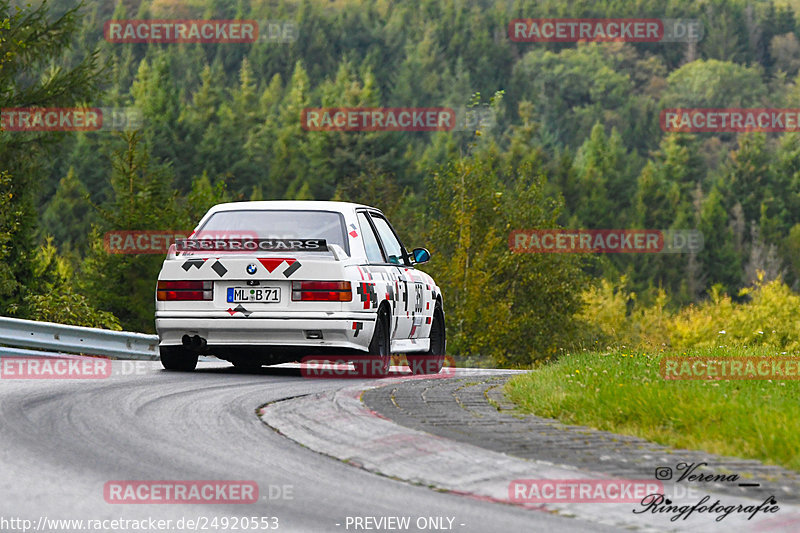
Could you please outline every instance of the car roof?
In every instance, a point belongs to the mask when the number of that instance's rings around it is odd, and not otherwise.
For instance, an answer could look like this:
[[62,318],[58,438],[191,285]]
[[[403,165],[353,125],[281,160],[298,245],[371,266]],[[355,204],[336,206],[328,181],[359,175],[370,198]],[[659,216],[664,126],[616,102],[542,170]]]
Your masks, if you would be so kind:
[[347,212],[351,213],[358,208],[365,208],[377,210],[376,208],[361,204],[347,202],[329,201],[248,201],[246,202],[232,202],[215,205],[209,210],[208,214],[224,211],[251,210],[299,210]]

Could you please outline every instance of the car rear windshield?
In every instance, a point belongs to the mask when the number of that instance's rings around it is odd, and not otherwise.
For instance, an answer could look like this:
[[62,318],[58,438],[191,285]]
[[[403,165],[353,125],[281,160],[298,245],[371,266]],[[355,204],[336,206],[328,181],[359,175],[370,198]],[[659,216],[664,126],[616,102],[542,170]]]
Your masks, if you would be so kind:
[[349,244],[346,238],[344,219],[341,213],[324,211],[272,210],[235,210],[214,213],[198,231],[198,233],[208,232],[213,234],[219,232],[227,232],[255,237],[261,239],[325,239],[328,244],[338,244],[349,255]]

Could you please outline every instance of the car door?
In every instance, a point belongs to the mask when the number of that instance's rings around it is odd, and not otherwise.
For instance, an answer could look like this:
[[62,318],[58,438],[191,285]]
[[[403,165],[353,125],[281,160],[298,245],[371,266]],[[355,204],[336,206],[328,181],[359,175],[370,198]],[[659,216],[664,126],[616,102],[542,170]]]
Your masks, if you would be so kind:
[[385,257],[387,261],[387,268],[391,269],[391,274],[395,279],[395,285],[398,293],[395,304],[395,320],[397,325],[395,339],[406,339],[418,337],[423,319],[422,312],[424,305],[424,285],[420,280],[416,280],[415,271],[409,259],[408,254],[387,219],[381,214],[377,212],[370,212],[370,217],[379,239]]
[[367,258],[367,264],[359,268],[363,279],[360,291],[364,291],[363,287],[370,286],[378,290],[386,290],[386,297],[391,303],[392,309],[391,326],[392,334],[391,338],[396,340],[399,323],[396,304],[398,291],[396,281],[397,275],[395,266],[388,262],[371,218],[366,210],[359,210],[356,214]]

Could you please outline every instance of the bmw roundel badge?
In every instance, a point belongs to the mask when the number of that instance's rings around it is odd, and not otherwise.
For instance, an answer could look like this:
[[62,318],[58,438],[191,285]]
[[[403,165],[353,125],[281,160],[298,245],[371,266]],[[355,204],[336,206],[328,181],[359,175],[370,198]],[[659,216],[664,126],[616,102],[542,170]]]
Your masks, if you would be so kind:
[[257,269],[256,265],[254,264],[249,264],[246,268],[247,273],[252,275],[256,273]]

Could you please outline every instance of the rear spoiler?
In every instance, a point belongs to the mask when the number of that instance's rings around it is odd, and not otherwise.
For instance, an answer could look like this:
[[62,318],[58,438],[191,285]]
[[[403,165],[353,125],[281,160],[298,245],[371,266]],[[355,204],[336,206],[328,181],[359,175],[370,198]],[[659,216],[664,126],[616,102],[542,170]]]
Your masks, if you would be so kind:
[[181,255],[191,255],[198,253],[252,254],[277,252],[281,253],[290,252],[310,252],[314,253],[327,252],[331,253],[337,261],[345,259],[347,255],[341,246],[332,243],[328,244],[325,239],[256,239],[248,238],[226,239],[198,238],[190,238],[186,239],[176,239],[174,243],[170,245],[166,259],[171,259]]

